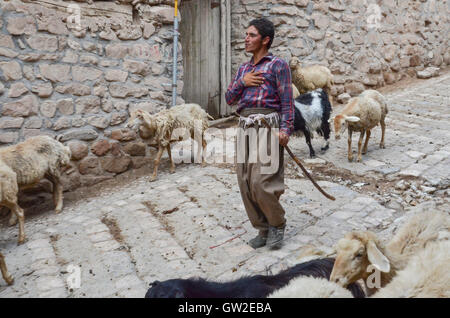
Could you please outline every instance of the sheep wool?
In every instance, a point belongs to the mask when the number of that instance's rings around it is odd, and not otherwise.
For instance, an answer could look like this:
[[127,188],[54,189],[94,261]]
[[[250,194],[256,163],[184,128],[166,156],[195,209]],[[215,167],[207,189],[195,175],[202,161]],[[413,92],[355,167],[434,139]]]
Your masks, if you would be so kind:
[[422,250],[410,259],[407,266],[403,270],[399,271],[392,281],[373,296],[375,298],[450,298],[450,273],[448,269],[450,262],[450,241],[439,241],[430,243],[426,248]]
[[58,141],[48,136],[36,136],[28,139],[21,143],[3,148],[0,148],[0,205],[5,206],[11,210],[11,217],[9,221],[10,225],[15,225],[18,219],[19,223],[19,243],[23,243],[25,239],[24,228],[24,215],[23,211],[18,204],[18,192],[19,188],[30,187],[38,183],[41,179],[46,178],[53,183],[54,200],[56,213],[61,212],[63,207],[63,188],[60,179],[60,168],[69,165],[71,154],[70,148],[65,146]]
[[276,291],[267,298],[353,298],[353,297],[350,291],[338,285],[323,278],[305,277],[299,277],[294,279],[286,286]]

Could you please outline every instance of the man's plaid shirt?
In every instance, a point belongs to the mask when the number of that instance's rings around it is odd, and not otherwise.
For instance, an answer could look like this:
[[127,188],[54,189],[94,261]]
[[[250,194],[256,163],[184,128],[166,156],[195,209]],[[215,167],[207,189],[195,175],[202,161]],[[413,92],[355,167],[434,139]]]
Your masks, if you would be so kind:
[[[276,110],[281,116],[280,130],[289,135],[293,132],[294,112],[293,95],[290,69],[287,63],[283,60],[270,54],[263,57],[255,66],[253,63],[253,58],[248,62],[241,65],[236,75],[235,79],[231,82],[225,95],[226,101],[230,106],[239,101],[237,110],[238,114],[243,108],[271,108]],[[244,75],[252,71],[260,71],[265,80],[263,84],[257,87],[245,87],[243,79]]]

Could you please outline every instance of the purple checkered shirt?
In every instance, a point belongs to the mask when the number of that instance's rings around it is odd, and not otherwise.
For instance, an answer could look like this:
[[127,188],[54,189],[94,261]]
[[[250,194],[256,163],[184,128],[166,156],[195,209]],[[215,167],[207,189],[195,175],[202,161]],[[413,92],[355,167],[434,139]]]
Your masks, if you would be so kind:
[[[248,62],[241,65],[234,79],[229,86],[225,95],[226,101],[229,105],[233,105],[239,101],[237,110],[238,114],[243,108],[271,108],[276,110],[281,116],[280,130],[290,136],[293,131],[294,110],[293,101],[293,95],[290,69],[287,63],[283,60],[270,54],[263,57],[255,66],[253,63],[253,58]],[[261,71],[264,78],[264,83],[257,87],[245,87],[243,79],[244,75],[252,71]]]

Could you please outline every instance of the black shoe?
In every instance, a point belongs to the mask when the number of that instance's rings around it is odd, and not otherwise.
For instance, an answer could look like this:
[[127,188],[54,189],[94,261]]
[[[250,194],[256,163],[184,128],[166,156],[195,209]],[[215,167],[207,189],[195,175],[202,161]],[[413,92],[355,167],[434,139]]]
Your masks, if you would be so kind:
[[249,244],[252,248],[256,249],[262,247],[266,245],[267,237],[268,236],[263,236],[259,234],[257,234],[259,235],[249,241]]
[[281,248],[282,243],[284,236],[285,226],[279,227],[277,227],[269,226],[268,238],[267,239],[266,244],[269,248],[276,249]]

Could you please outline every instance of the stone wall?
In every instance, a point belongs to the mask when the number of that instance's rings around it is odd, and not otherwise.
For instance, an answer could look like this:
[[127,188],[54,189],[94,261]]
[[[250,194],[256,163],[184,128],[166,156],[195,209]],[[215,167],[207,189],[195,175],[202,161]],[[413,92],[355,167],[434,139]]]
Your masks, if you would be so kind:
[[[134,132],[124,128],[131,110],[142,108],[153,113],[165,108],[171,101],[171,87],[162,85],[171,83],[172,55],[173,1],[167,0],[68,1],[60,0],[0,0],[0,146],[16,143],[30,136],[45,134],[59,137],[73,150],[73,172],[67,176],[66,189],[92,184],[112,177],[129,169],[151,164],[152,152]],[[396,82],[406,75],[412,75],[428,66],[442,67],[450,64],[449,37],[449,0],[270,0],[232,0],[232,61],[234,74],[239,64],[249,59],[244,50],[244,34],[250,18],[267,16],[276,24],[276,36],[272,51],[286,60],[296,55],[306,64],[318,63],[328,66],[334,74],[336,84],[332,92],[341,102],[363,90]],[[182,51],[179,45],[179,67],[178,94],[182,92],[183,84]]]
[[[72,189],[82,185],[88,185],[110,178],[131,168],[137,168],[150,163],[150,150],[134,132],[124,127],[131,111],[137,108],[142,108],[153,113],[167,107],[171,102],[171,86],[161,85],[172,82],[172,53],[173,7],[166,5],[174,1],[143,1],[137,5],[130,5],[131,0],[118,2],[106,1],[76,1],[48,0],[36,1],[15,0],[0,2],[0,145],[14,144],[31,136],[43,134],[57,136],[72,149],[74,170],[67,178],[64,188]],[[180,76],[182,76],[181,51],[180,47]],[[180,81],[179,90],[181,94],[182,85]]]
[[233,75],[239,64],[249,59],[244,50],[244,39],[246,27],[251,19],[259,17],[266,17],[272,20],[276,26],[276,37],[272,47],[272,52],[288,61],[293,56],[297,56],[306,65],[318,63],[329,67],[335,78],[335,86],[332,92],[341,101],[358,94],[365,89],[378,87],[396,82],[405,76],[416,76],[416,72],[429,66],[442,67],[450,64],[450,40],[448,33],[450,26],[449,0],[288,0],[241,0],[232,2],[232,13]]

